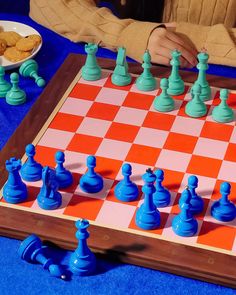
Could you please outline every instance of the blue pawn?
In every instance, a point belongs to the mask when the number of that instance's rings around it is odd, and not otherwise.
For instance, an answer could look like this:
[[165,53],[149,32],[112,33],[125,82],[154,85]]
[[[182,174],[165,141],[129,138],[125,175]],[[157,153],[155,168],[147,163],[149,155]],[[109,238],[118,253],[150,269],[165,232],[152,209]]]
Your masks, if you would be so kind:
[[58,151],[55,155],[55,160],[57,164],[57,166],[55,170],[56,172],[56,177],[59,184],[59,188],[65,188],[70,186],[73,182],[73,178],[71,172],[64,168],[63,164],[65,161],[65,156],[64,152]]
[[17,158],[9,158],[11,159],[6,161],[6,168],[9,174],[8,179],[3,188],[3,197],[6,202],[15,204],[17,203],[24,202],[27,198],[28,194],[26,185],[22,182],[19,172],[19,171],[21,167],[21,161],[16,159]]
[[211,215],[216,219],[224,222],[228,222],[233,220],[236,216],[236,209],[234,204],[228,199],[228,195],[230,194],[231,189],[231,185],[227,182],[222,182],[220,188],[220,192],[222,196],[219,200],[214,202],[211,208]]
[[88,171],[81,177],[80,182],[80,188],[84,191],[88,193],[96,193],[102,190],[103,188],[103,180],[101,176],[93,170],[96,166],[96,158],[93,156],[88,156],[87,159],[87,163]]
[[169,205],[171,198],[170,192],[164,187],[163,188],[162,182],[164,179],[164,171],[160,169],[157,169],[154,173],[156,176],[156,191],[153,195],[153,199],[154,203],[157,208],[165,207]]
[[151,169],[148,169],[142,178],[144,182],[144,184],[142,188],[143,193],[145,194],[143,203],[137,211],[135,221],[136,225],[141,228],[146,230],[150,230],[158,228],[160,225],[160,214],[153,202],[153,194],[155,191],[154,183],[156,179],[156,177],[153,173]]
[[172,228],[175,233],[180,236],[186,237],[190,237],[195,235],[198,229],[198,225],[197,221],[193,216],[191,212],[191,203],[190,205],[191,198],[191,194],[188,188],[183,191],[181,196],[182,200],[181,211],[177,216],[175,216],[172,222]]
[[124,179],[122,180],[116,185],[115,190],[115,195],[117,198],[118,199],[124,202],[128,202],[133,201],[137,199],[139,194],[138,188],[136,184],[130,180],[130,176],[132,173],[132,168],[130,164],[124,164],[122,167],[122,174],[124,177]]
[[87,229],[89,227],[89,223],[88,221],[84,219],[85,220],[79,220],[75,223],[76,227],[78,230],[76,233],[76,239],[77,237],[79,243],[77,248],[73,254],[72,255],[69,262],[69,269],[76,275],[84,276],[89,275],[95,272],[96,268],[96,258],[95,256],[88,247],[87,244],[87,240],[89,236]]
[[18,250],[18,254],[20,255],[21,259],[31,263],[38,263],[42,264],[44,269],[49,270],[50,274],[55,277],[61,278],[62,279],[66,279],[66,277],[62,269],[59,265],[53,264],[52,259],[49,258],[49,259],[44,256],[43,252],[43,248],[41,240],[36,235],[32,234],[23,241],[20,246]]
[[[191,208],[190,210],[193,215],[201,213],[203,211],[204,205],[203,199],[196,193],[196,189],[198,186],[198,179],[195,175],[191,175],[188,179],[188,187],[190,191],[191,195],[191,201],[190,199]],[[180,198],[179,203],[180,208],[183,203],[182,198]]]
[[47,210],[52,210],[56,209],[60,207],[62,202],[62,198],[61,194],[57,191],[58,187],[58,184],[55,171],[47,166],[43,168],[42,173],[42,178],[43,184],[37,197],[37,201],[40,208]]
[[35,146],[32,144],[28,144],[26,147],[25,151],[28,158],[28,159],[23,165],[20,171],[20,173],[23,179],[26,181],[32,182],[40,180],[42,177],[42,165],[35,161],[34,157],[35,155]]

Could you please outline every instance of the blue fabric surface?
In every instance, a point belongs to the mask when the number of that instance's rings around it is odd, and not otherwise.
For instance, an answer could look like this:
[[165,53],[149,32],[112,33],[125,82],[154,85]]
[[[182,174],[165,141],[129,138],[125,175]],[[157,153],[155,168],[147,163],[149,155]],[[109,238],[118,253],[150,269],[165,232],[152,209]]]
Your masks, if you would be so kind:
[[[234,290],[198,281],[130,265],[118,264],[113,263],[103,260],[99,260],[99,271],[95,276],[82,278],[72,277],[70,281],[65,282],[55,278],[50,277],[49,273],[43,270],[41,266],[29,264],[20,260],[17,254],[17,250],[19,246],[19,241],[0,237],[0,247],[1,251],[0,256],[0,295],[11,294],[51,294],[115,294],[205,294],[224,294],[226,295],[235,294]],[[80,44],[75,44],[36,24],[27,17],[22,15],[16,15],[3,13],[3,3],[10,3],[18,1],[0,1],[1,7],[0,19],[17,21],[25,23],[32,26],[42,34],[44,42],[41,50],[36,58],[40,66],[40,73],[48,82],[66,57],[70,52],[83,53],[83,46]],[[32,80],[21,78],[20,86],[26,90],[28,99],[27,103],[21,106],[14,107],[8,106],[2,98],[0,101],[0,149],[1,149],[29,110],[42,90],[36,86]],[[55,260],[64,264],[68,263],[70,252],[65,251],[53,248],[49,253]],[[100,49],[97,55],[115,58],[115,54],[105,49]],[[228,75],[236,77],[235,69],[224,67]],[[11,72],[7,72],[7,79],[8,79]]]

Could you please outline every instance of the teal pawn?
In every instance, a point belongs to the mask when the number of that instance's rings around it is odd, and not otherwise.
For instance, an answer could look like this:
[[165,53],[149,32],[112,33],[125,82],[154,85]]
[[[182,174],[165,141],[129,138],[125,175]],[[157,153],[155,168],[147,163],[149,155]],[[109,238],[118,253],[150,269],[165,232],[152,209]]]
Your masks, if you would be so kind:
[[234,119],[234,113],[232,109],[227,105],[228,94],[228,90],[226,89],[221,89],[220,92],[220,97],[221,101],[220,104],[213,109],[212,114],[213,119],[217,122],[225,123],[232,122]]
[[126,49],[122,47],[121,46],[118,50],[118,52],[116,62],[116,66],[112,75],[111,78],[112,83],[117,86],[125,86],[130,84],[132,79],[130,74],[128,72],[128,65],[126,59]]
[[195,83],[193,87],[193,98],[187,103],[185,108],[185,112],[188,116],[196,118],[204,116],[207,112],[207,108],[203,100],[200,99],[201,88],[199,84]]
[[10,76],[10,78],[12,85],[11,89],[7,92],[6,97],[6,102],[11,105],[19,105],[25,103],[26,99],[26,95],[24,91],[21,89],[20,89],[18,85],[19,81],[19,75],[16,73],[12,73]]
[[[198,58],[199,62],[197,66],[198,71],[199,69],[198,77],[194,84],[199,84],[201,87],[200,99],[204,101],[210,100],[211,98],[211,89],[206,79],[206,71],[208,68],[208,64],[207,64],[209,57],[209,56],[206,52],[202,52],[198,54]],[[191,91],[192,97],[193,95],[193,89],[192,87]]]
[[11,84],[4,79],[5,71],[3,66],[0,66],[0,98],[5,98],[5,97],[7,93],[10,89],[11,88]]
[[137,88],[142,91],[152,91],[156,89],[156,79],[155,79],[150,71],[151,65],[151,58],[150,54],[148,50],[147,49],[143,56],[143,63],[142,65],[143,69],[144,69],[142,74],[137,78],[136,83]]
[[101,77],[101,69],[99,65],[97,64],[96,55],[98,48],[97,44],[89,43],[85,45],[85,51],[87,54],[87,56],[85,64],[82,68],[82,76],[84,80],[93,81],[99,80]]
[[161,78],[160,86],[162,90],[161,94],[155,98],[154,103],[154,107],[157,111],[162,112],[169,112],[173,110],[174,110],[175,105],[174,101],[172,97],[168,95],[167,91],[169,83],[168,84],[168,79],[164,78],[162,80]]
[[40,87],[44,87],[46,83],[44,79],[38,75],[38,65],[36,61],[32,59],[29,59],[22,64],[19,69],[19,73],[24,77],[30,77],[34,79],[36,84]]
[[179,61],[179,59],[181,55],[181,52],[177,50],[173,50],[171,54],[172,56],[172,58],[170,64],[172,65],[172,69],[171,74],[168,79],[169,81],[169,87],[167,91],[168,94],[171,95],[180,95],[184,93],[184,83],[182,79],[179,74],[180,59]]

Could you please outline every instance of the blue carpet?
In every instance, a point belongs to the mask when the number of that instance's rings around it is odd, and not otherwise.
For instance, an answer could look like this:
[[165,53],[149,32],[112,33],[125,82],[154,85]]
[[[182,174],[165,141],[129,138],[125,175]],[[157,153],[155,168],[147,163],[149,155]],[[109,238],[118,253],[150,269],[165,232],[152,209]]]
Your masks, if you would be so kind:
[[[115,294],[143,294],[203,294],[226,295],[235,294],[234,290],[215,285],[147,269],[130,265],[116,264],[103,260],[99,260],[99,267],[98,274],[90,277],[80,278],[72,277],[70,281],[65,282],[55,278],[50,277],[49,273],[43,270],[41,266],[29,264],[20,260],[17,253],[20,242],[16,240],[0,237],[1,250],[0,257],[0,295],[37,294],[65,294],[82,294]],[[14,1],[0,1],[0,19],[5,20],[10,20],[22,22],[32,26],[42,34],[44,42],[43,46],[36,58],[40,66],[40,73],[48,82],[52,76],[70,52],[79,53],[83,53],[83,46],[80,44],[75,44],[61,37],[37,24],[24,15],[24,9],[18,4],[23,2],[27,3],[29,1]],[[32,80],[28,79],[21,79],[20,86],[26,90],[28,99],[26,104],[18,107],[12,107],[6,104],[4,100],[0,100],[0,150],[17,127],[33,104],[40,93],[42,89],[37,88]],[[60,249],[54,248],[48,252],[56,261],[66,265],[71,253]],[[218,73],[216,69],[223,75],[236,77],[236,73],[235,69],[227,67],[221,67],[213,66],[210,70],[215,69],[214,73]],[[105,57],[115,58],[115,54],[105,49],[100,49],[98,55]],[[23,15],[18,15],[4,13],[11,4],[12,6],[11,12],[20,13]],[[11,72],[7,72],[7,79],[8,79]]]

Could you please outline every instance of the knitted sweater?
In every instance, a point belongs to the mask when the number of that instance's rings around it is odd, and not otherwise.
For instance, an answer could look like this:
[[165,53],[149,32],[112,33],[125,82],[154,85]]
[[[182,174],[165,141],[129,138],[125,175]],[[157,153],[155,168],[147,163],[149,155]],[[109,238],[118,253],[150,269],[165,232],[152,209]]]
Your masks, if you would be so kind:
[[[93,42],[105,47],[115,50],[120,46],[125,46],[128,55],[138,61],[141,61],[142,56],[147,46],[148,40],[151,33],[158,25],[158,23],[138,21],[131,19],[120,19],[113,15],[109,9],[105,8],[98,8],[96,5],[98,1],[88,0],[30,0],[30,16],[39,23],[51,29],[75,42],[83,41],[86,42]],[[177,22],[176,33],[182,35],[183,38],[189,39],[196,47],[199,50],[204,47],[208,50],[210,57],[210,62],[212,63],[236,66],[236,27],[236,0],[165,0],[162,22]],[[120,0],[125,9],[127,4],[125,0]]]

